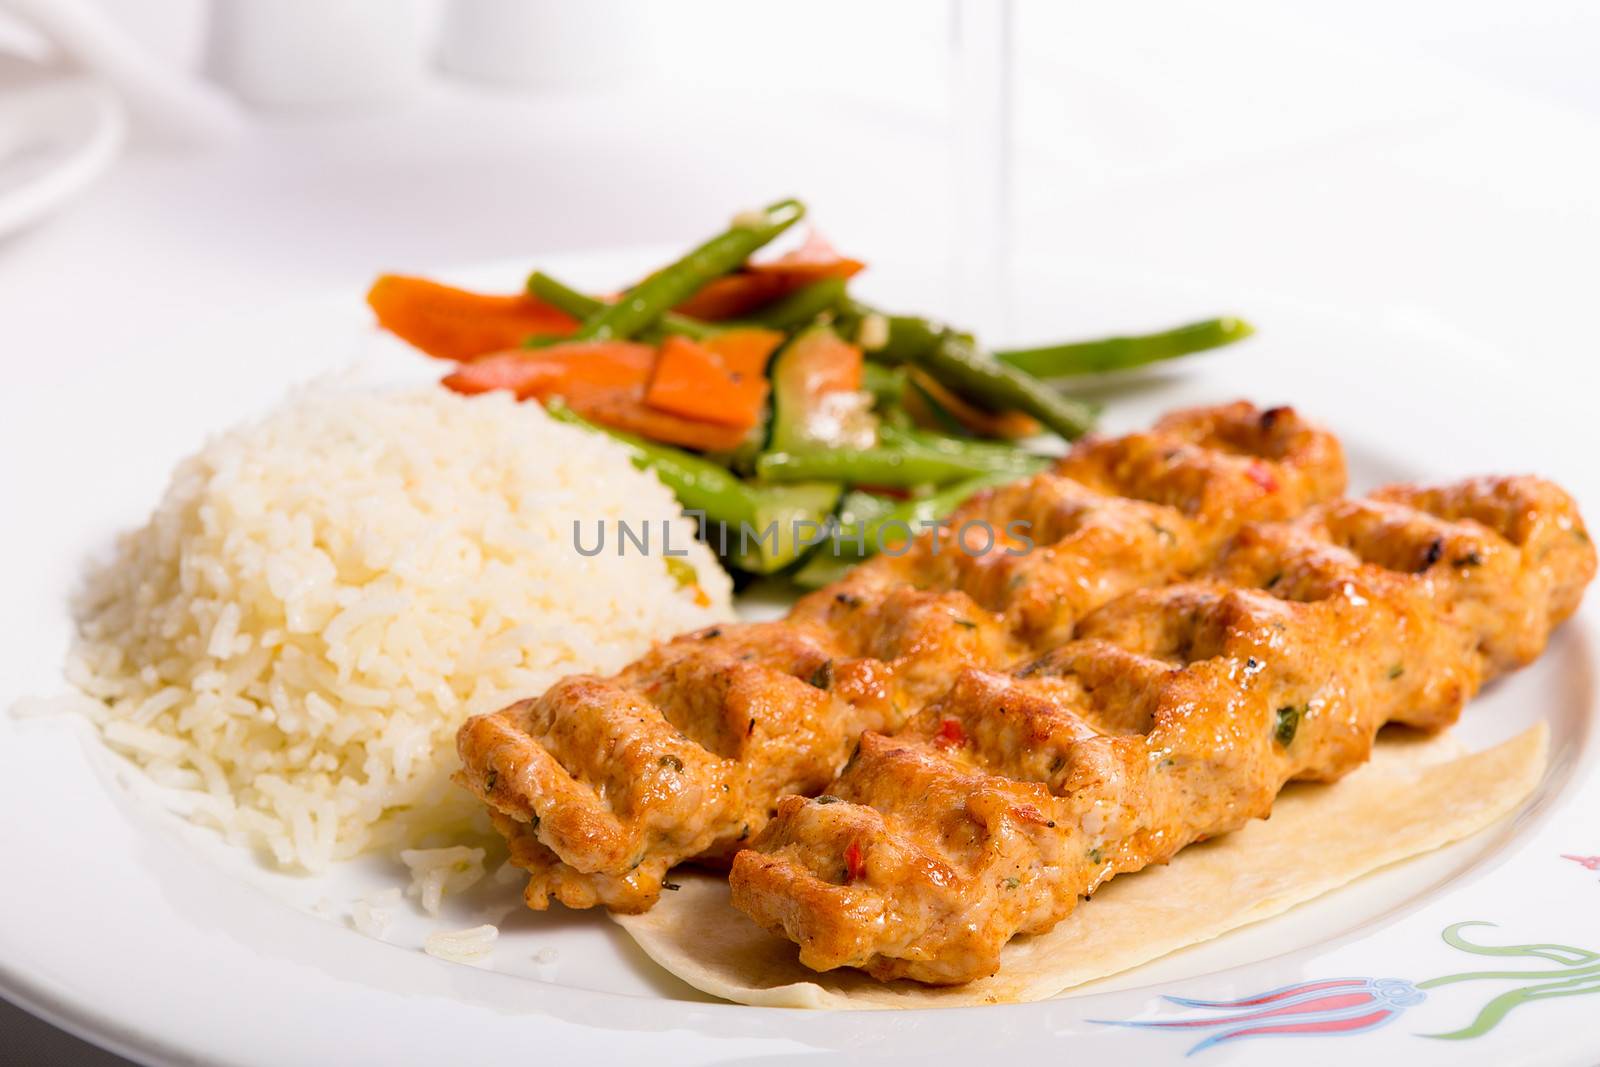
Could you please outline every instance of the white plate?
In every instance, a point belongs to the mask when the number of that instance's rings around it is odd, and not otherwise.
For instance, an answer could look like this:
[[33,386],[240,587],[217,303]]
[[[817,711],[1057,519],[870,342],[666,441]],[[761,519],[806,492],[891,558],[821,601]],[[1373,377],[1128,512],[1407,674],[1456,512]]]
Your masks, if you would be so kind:
[[87,77],[51,72],[13,56],[0,55],[0,236],[29,225],[84,191],[114,161],[126,135],[126,115],[122,104],[108,89]]
[[[1175,1062],[1218,1029],[1144,1030],[1094,1021],[1223,1015],[1176,1006],[1163,995],[1218,1001],[1325,979],[1397,980],[1339,990],[1389,1005],[1378,1026],[1341,1036],[1242,1037],[1195,1052],[1194,1063],[1280,1063],[1283,1056],[1425,1063],[1593,1063],[1600,1044],[1588,1022],[1600,1005],[1600,947],[1600,873],[1569,857],[1600,853],[1600,779],[1595,730],[1596,615],[1592,603],[1536,666],[1494,687],[1469,708],[1458,733],[1477,748],[1544,718],[1552,725],[1552,771],[1518,818],[1456,846],[1387,870],[1285,915],[1044,1004],[910,1013],[803,1013],[714,1003],[657,970],[602,916],[523,912],[503,886],[447,903],[447,924],[465,927],[496,907],[510,908],[489,967],[452,966],[416,950],[429,923],[412,916],[386,945],[352,932],[344,918],[353,896],[403,881],[393,862],[370,858],[317,880],[276,875],[141,798],[137,777],[69,720],[0,720],[0,856],[0,990],[70,1030],[144,1061],[252,1064],[337,1062],[482,1063],[571,1052],[660,1063],[804,1056],[986,1062],[1001,1045],[1019,1060]],[[388,377],[436,375],[441,368],[376,335],[357,291],[200,330],[141,356],[112,350],[97,367],[36,366],[34,380],[0,394],[6,523],[0,698],[56,692],[68,627],[64,602],[82,556],[149,511],[174,461],[211,432],[274,403],[289,382],[366,357]],[[1386,479],[1445,479],[1481,472],[1534,470],[1555,478],[1600,509],[1588,427],[1557,397],[1538,394],[1506,367],[1411,329],[1252,294],[1208,292],[1203,285],[1123,277],[1054,262],[1023,265],[1017,340],[1150,327],[1223,310],[1247,311],[1261,330],[1252,343],[1168,368],[1110,406],[1109,429],[1133,427],[1172,405],[1244,397],[1293,403],[1336,427],[1347,443],[1357,492]],[[547,265],[581,284],[611,285],[659,259],[649,253],[559,259]],[[880,264],[869,290],[893,306],[938,307],[937,285]],[[1464,931],[1483,945],[1542,944],[1549,957],[1475,956],[1440,939],[1446,926],[1471,919],[1499,924]],[[1482,1036],[1454,1041],[1423,1036],[1466,1027],[1497,996],[1530,993]],[[1414,982],[1466,971],[1547,971],[1555,977],[1479,979],[1416,990]],[[460,281],[514,288],[524,263],[455,273]]]

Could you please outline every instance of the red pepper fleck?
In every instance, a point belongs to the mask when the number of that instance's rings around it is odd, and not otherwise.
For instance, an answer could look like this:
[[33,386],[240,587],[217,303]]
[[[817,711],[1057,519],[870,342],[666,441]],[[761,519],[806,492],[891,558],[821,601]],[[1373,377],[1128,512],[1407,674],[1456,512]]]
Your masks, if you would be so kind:
[[852,840],[845,850],[844,855],[847,876],[852,881],[860,877],[864,870],[864,863],[862,851],[858,840]]
[[1279,490],[1279,483],[1270,470],[1263,464],[1259,462],[1253,462],[1247,466],[1247,476],[1264,491],[1268,493],[1273,493]]
[[1012,809],[1012,815],[1019,821],[1054,827],[1054,822],[1048,819],[1035,807],[1031,805],[1024,805]]
[[960,721],[951,717],[943,720],[934,739],[935,743],[941,746],[962,746],[966,744],[967,737]]
[[910,500],[912,495],[911,490],[902,487],[884,486],[876,486],[857,483],[853,487],[860,491],[901,500]]

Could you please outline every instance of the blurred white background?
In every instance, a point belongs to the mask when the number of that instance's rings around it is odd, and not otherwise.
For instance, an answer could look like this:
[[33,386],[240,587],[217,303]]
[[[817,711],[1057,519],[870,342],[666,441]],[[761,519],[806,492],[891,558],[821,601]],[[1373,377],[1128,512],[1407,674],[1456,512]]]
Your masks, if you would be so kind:
[[[245,108],[238,138],[178,151],[135,133],[131,150],[85,199],[0,249],[0,296],[6,321],[28,336],[60,338],[54,315],[70,292],[98,291],[125,332],[146,337],[183,319],[361,281],[379,271],[596,246],[687,241],[719,224],[736,206],[794,192],[849,249],[881,262],[948,260],[963,232],[956,219],[951,118],[951,6],[926,0],[814,1],[802,6],[703,0],[666,4],[608,0],[575,5],[532,25],[526,86],[510,87],[422,71],[414,90],[384,104]],[[1204,6],[1165,1],[1115,5],[1015,0],[1013,240],[1019,256],[1048,255],[1234,284],[1426,325],[1515,357],[1571,345],[1596,277],[1589,249],[1600,232],[1593,192],[1600,166],[1600,6],[1569,0],[1284,5],[1257,0]],[[165,64],[195,72],[209,65],[203,0],[80,0],[102,10]],[[439,0],[380,0],[390,33],[414,11],[426,38],[446,15]],[[219,7],[277,11],[371,7],[372,0],[218,0]],[[360,58],[362,47],[303,32],[305,66]]]
[[[847,250],[877,263],[953,263],[975,239],[957,192],[974,139],[952,125],[952,6],[930,0],[811,0],[803,5],[715,0],[526,2],[521,32],[483,35],[437,0],[382,0],[385,18],[347,39],[295,19],[345,11],[353,21],[372,0],[216,0],[244,40],[220,41],[205,0],[0,0],[0,12],[93,6],[163,70],[316,97],[325,80],[378,68],[384,99],[337,105],[240,103],[235,132],[176,143],[137,110],[126,151],[82,197],[0,243],[0,344],[16,387],[32,359],[85,360],[111,346],[135,350],[202,322],[333,288],[357,289],[377,273],[620,244],[686,243],[718,227],[736,208],[789,194],[806,197],[822,226]],[[1582,0],[1346,0],[1342,4],[1014,1],[1010,241],[1018,257],[1060,257],[1122,271],[1200,280],[1233,294],[1242,313],[1257,292],[1431,331],[1505,371],[1559,378],[1568,397],[1597,383],[1592,307],[1600,270],[1600,5]],[[0,1017],[0,1047],[77,1063],[92,1054],[8,1009]],[[1062,320],[1086,330],[1158,324],[1106,322],[1062,293]],[[238,53],[272,36],[291,59]],[[394,69],[408,39],[417,41],[414,70]]]

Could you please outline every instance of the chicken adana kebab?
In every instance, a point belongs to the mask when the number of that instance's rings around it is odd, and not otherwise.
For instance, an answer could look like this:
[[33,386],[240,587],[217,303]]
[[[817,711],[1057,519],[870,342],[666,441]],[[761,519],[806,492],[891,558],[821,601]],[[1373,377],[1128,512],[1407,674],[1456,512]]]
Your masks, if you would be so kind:
[[1326,502],[1294,522],[1248,526],[1202,579],[1128,594],[1081,619],[1073,640],[1007,673],[970,665],[953,678],[953,686],[892,736],[870,731],[836,782],[815,799],[791,795],[731,871],[732,903],[765,927],[798,943],[801,963],[817,970],[856,966],[878,978],[956,984],[996,972],[1002,946],[1016,934],[1046,932],[1111,877],[1165,861],[1184,846],[1268,815],[1277,792],[1291,779],[1334,780],[1368,759],[1376,730],[1389,720],[1433,730],[1448,725],[1485,680],[1534,660],[1554,626],[1573,613],[1595,571],[1595,551],[1570,496],[1535,478],[1483,478],[1435,489],[1390,487],[1364,499]]
[[[468,721],[458,734],[462,782],[487,804],[516,865],[531,872],[524,899],[539,910],[553,898],[571,906],[641,912],[657,901],[667,870],[686,859],[725,860],[765,825],[780,794],[814,794],[833,778],[864,731],[892,731],[947,687],[963,667],[1003,668],[1065,640],[1079,616],[1133,589],[1162,585],[1205,565],[1244,522],[1286,518],[1343,492],[1346,471],[1338,441],[1288,409],[1237,404],[1174,413],[1145,433],[1081,442],[1050,472],[975,497],[942,530],[921,535],[901,554],[880,556],[799,602],[786,621],[713,627],[661,645],[611,679],[574,675],[540,696]],[[980,521],[1001,541],[987,552],[963,551],[953,540],[969,521]],[[1025,528],[1029,550],[1003,539]]]

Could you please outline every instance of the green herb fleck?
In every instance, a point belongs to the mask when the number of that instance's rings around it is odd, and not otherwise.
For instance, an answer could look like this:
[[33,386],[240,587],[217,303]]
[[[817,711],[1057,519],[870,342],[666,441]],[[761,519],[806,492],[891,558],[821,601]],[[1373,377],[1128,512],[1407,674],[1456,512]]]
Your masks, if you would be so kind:
[[1093,847],[1088,852],[1088,857],[1092,863],[1099,864],[1102,860],[1102,850],[1098,847]]
[[1474,550],[1465,555],[1452,561],[1452,566],[1459,568],[1478,566],[1484,562],[1482,555],[1478,551]]
[[1014,672],[1017,677],[1024,678],[1029,678],[1037,675],[1050,673],[1051,666],[1048,656],[1030,662]]
[[828,794],[823,794],[815,798],[815,803],[820,804],[830,804],[842,802],[841,799],[836,796]]
[[1389,668],[1387,675],[1389,680],[1394,680],[1400,678],[1404,673],[1404,664],[1396,663]]
[[1020,880],[1015,877],[1007,877],[1003,883],[1004,887],[1009,890],[1016,890],[1020,885]]
[[686,559],[679,557],[665,557],[665,564],[668,575],[675,581],[677,588],[683,588],[698,585],[698,576],[693,566]]
[[498,778],[498,770],[491,769],[484,778],[484,791],[491,791],[495,788]]
[[969,619],[958,618],[954,620],[957,625],[969,629],[977,629],[977,624]]
[[1279,708],[1276,713],[1276,722],[1274,737],[1278,744],[1286,748],[1292,743],[1296,734],[1304,708],[1295,706],[1285,706]]
[[667,767],[676,772],[683,772],[684,765],[681,759],[674,755],[662,755],[658,761],[658,766]]

